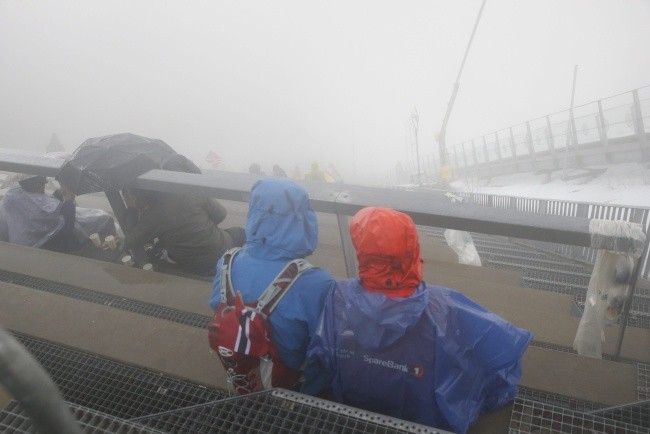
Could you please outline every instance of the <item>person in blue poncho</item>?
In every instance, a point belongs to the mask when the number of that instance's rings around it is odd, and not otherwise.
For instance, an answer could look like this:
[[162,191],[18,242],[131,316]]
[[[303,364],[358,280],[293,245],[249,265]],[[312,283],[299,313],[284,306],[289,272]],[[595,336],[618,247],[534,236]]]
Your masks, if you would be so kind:
[[[251,192],[246,229],[246,243],[233,259],[231,274],[234,289],[241,292],[245,303],[254,302],[282,269],[293,259],[304,258],[312,254],[318,243],[318,225],[315,212],[311,209],[307,192],[295,183],[283,179],[269,178],[255,182]],[[335,282],[328,270],[313,268],[300,275],[269,317],[274,340],[281,360],[289,368],[303,371],[304,381],[299,391],[308,394],[317,394],[327,385],[327,375],[316,362],[305,364],[307,347],[316,330],[326,296],[335,287]],[[220,302],[222,258],[218,263],[210,304],[214,310]]]
[[532,333],[516,327],[457,292],[445,287],[428,285],[422,281],[422,263],[416,227],[409,216],[391,209],[372,207],[360,210],[351,221],[350,232],[359,263],[359,278],[341,281],[327,299],[317,332],[309,347],[308,359],[319,362],[330,373],[334,398],[339,402],[383,414],[464,434],[481,413],[495,410],[514,400],[521,375],[521,357],[532,338]]
[[75,196],[69,189],[62,187],[60,200],[45,193],[46,177],[25,174],[17,177],[18,185],[11,188],[6,192],[0,205],[4,229],[1,240],[32,247],[38,247],[59,252],[70,253],[79,248],[81,244],[74,232],[76,220],[76,213]]

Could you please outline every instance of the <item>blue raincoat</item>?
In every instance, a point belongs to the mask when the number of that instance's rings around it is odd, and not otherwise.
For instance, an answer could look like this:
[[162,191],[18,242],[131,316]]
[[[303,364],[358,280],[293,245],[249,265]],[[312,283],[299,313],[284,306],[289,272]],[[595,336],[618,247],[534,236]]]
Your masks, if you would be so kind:
[[[278,179],[266,179],[257,182],[252,188],[246,227],[247,240],[243,249],[234,257],[231,276],[235,291],[241,291],[245,303],[254,302],[289,261],[311,255],[318,244],[318,226],[315,213],[310,207],[308,195],[305,190],[290,181]],[[314,268],[303,273],[284,297],[270,316],[270,323],[281,360],[291,369],[301,369],[305,363],[307,347],[316,330],[326,297],[336,284],[330,273],[322,269]],[[301,392],[316,395],[327,383],[327,374],[315,363],[308,363],[303,370],[305,380]],[[210,304],[213,309],[219,304],[222,258],[218,263]]]
[[41,193],[33,193],[25,191],[19,185],[7,190],[0,205],[3,209],[5,232],[7,242],[33,247],[41,247],[64,228],[64,218],[61,212],[62,202],[51,196]]
[[530,332],[516,327],[457,292],[441,286],[427,286],[423,281],[409,298],[389,298],[381,293],[371,293],[361,287],[359,278],[340,282],[327,300],[317,333],[310,345],[308,356],[310,360],[318,360],[332,376],[332,386],[335,399],[346,404],[395,417],[464,434],[481,413],[497,409],[515,399],[521,372],[521,357],[533,336]]

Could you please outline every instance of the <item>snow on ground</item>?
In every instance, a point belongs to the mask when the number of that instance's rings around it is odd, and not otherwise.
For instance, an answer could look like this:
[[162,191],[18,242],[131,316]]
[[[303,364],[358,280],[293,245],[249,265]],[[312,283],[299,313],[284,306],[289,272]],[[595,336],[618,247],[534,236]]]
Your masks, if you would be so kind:
[[460,191],[537,198],[636,206],[643,207],[650,207],[650,170],[646,164],[636,163],[625,163],[614,165],[593,167],[563,171],[557,171],[545,174],[524,173],[495,177],[489,180],[478,180],[470,178],[461,179],[452,183],[452,187]]

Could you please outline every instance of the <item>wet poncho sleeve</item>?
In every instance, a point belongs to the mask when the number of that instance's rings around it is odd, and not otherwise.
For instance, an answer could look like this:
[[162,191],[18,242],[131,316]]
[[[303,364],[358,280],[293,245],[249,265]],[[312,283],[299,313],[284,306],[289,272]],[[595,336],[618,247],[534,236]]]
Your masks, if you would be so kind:
[[464,433],[477,419],[479,414],[496,410],[510,402],[516,397],[521,373],[521,359],[524,352],[532,338],[532,334],[526,330],[518,328],[458,292],[442,287],[430,287],[433,291],[431,310],[436,326],[436,335],[435,398],[438,406],[454,431]]

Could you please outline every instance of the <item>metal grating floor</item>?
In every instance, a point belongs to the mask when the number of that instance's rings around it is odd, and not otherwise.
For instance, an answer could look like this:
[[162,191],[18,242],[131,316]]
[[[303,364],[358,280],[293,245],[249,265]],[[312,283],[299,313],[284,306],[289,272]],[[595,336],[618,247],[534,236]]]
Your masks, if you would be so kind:
[[63,347],[29,337],[13,334],[17,339],[38,361],[48,373],[63,395],[66,401],[121,418],[128,419],[213,401],[227,397],[227,393],[130,366],[103,358]]
[[650,433],[650,428],[621,422],[611,419],[606,419],[597,415],[584,413],[524,398],[517,398],[514,404],[510,424],[509,434],[530,433],[546,433],[550,434],[561,433],[595,433],[630,434]]
[[650,428],[650,400],[640,401],[640,402],[597,410],[589,413],[591,414],[622,422],[626,422],[637,426]]
[[445,433],[436,429],[372,413],[320,399],[280,389],[227,399],[214,403],[137,419],[133,421],[161,431],[172,433],[256,433],[264,434],[307,433],[313,434],[324,433],[374,433],[378,434],[401,433]]
[[534,401],[579,412],[589,412],[605,408],[605,406],[601,404],[593,402],[580,400],[562,395],[554,394],[523,387],[519,387],[519,389],[517,397],[523,399]]
[[208,316],[199,315],[157,305],[116,296],[100,292],[76,287],[7,271],[0,270],[0,281],[27,287],[38,290],[65,296],[136,313],[183,324],[207,329],[210,319]]
[[[135,423],[126,421],[79,406],[73,404],[69,404],[70,409],[82,429],[85,433],[102,434],[155,434],[159,432]],[[19,403],[15,401],[11,401],[0,414],[0,432],[10,434],[39,434],[34,428],[30,419],[22,409]]]
[[645,400],[650,399],[650,364],[639,363],[637,365],[638,375],[638,379],[637,383],[638,387],[638,400]]

